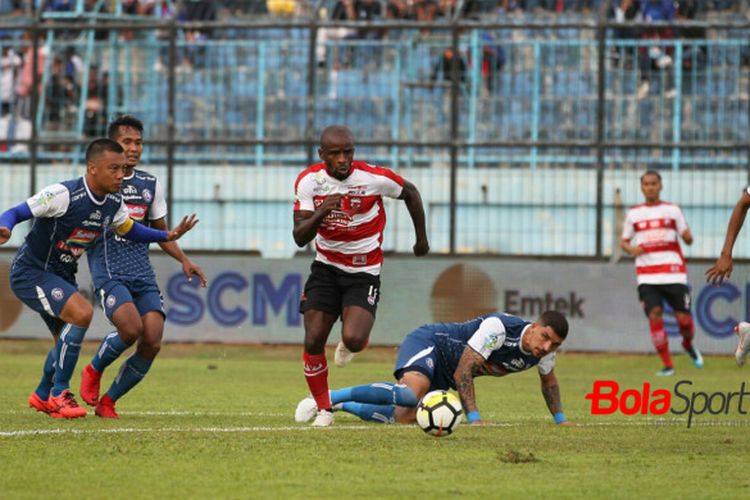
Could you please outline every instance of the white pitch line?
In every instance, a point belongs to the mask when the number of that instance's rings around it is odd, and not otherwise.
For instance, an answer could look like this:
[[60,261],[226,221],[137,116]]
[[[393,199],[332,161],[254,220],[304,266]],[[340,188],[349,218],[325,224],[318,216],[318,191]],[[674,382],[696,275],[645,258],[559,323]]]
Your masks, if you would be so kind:
[[[126,411],[117,411],[120,415],[143,416],[182,416],[201,417],[205,416],[210,417],[214,416],[239,417],[289,417],[290,413],[272,413],[250,412],[209,412],[189,411],[177,410],[155,411]],[[0,411],[0,415],[10,415],[29,414],[30,410],[10,410],[6,411]]]
[[[153,433],[174,433],[181,432],[212,433],[233,433],[266,432],[281,431],[285,432],[296,431],[309,431],[319,429],[311,426],[287,426],[281,427],[260,426],[256,427],[236,427],[220,428],[216,427],[180,428],[125,428],[103,429],[34,429],[11,431],[4,431],[0,432],[0,437],[13,437],[35,435],[72,434],[76,435],[81,434],[98,434]],[[327,430],[339,429],[352,430],[378,429],[378,426],[368,425],[351,425],[347,426],[339,426],[320,429]]]
[[[407,429],[417,427],[413,425],[370,425],[337,425],[327,428],[317,428],[310,426],[281,426],[277,427],[269,426],[235,427],[199,427],[143,428],[86,429],[30,429],[10,431],[0,431],[0,437],[19,437],[37,435],[54,435],[69,434],[73,435],[92,434],[160,433],[242,433],[265,432],[294,432],[301,431],[305,432],[320,429],[324,431],[347,430],[376,430],[381,431]],[[576,424],[575,427],[653,427],[669,425],[674,426],[683,426],[687,423],[683,420],[671,419],[666,421],[606,422],[593,422]],[[517,427],[531,423],[531,420],[526,422],[488,423],[484,427]],[[713,424],[717,426],[723,426],[720,424]],[[733,421],[735,425],[739,422]]]

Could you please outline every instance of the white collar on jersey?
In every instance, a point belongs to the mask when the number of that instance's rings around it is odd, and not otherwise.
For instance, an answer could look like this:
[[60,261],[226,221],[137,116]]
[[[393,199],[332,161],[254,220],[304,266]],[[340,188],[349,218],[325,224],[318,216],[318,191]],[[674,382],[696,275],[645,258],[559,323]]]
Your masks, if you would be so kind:
[[134,178],[135,176],[135,169],[133,169],[133,171],[130,176],[122,178],[124,179],[122,180],[130,180]]
[[84,175],[83,178],[83,182],[88,196],[93,203],[100,206],[104,204],[106,200],[106,193],[102,200],[98,200],[94,194],[91,191],[86,181],[86,177]]
[[531,326],[531,324],[528,324],[522,331],[519,341],[519,350],[525,355],[529,355],[532,353],[527,352],[523,349],[522,344],[523,337],[526,332]]

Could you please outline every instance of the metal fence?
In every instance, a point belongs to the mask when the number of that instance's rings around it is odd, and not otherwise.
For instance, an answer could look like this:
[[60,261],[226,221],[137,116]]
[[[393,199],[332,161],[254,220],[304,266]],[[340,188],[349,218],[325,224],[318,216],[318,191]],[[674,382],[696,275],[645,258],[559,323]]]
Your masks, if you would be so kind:
[[[419,186],[425,200],[432,246],[437,252],[588,256],[602,257],[616,253],[616,219],[623,205],[640,202],[638,177],[647,167],[664,170],[665,198],[682,205],[697,238],[687,255],[705,257],[718,253],[729,212],[748,180],[750,165],[748,119],[750,24],[721,21],[657,26],[697,30],[703,37],[660,40],[622,37],[623,30],[654,29],[654,24],[623,24],[572,16],[560,18],[467,20],[456,17],[441,23],[335,23],[315,18],[204,23],[124,19],[52,20],[0,27],[21,34],[0,42],[4,55],[11,49],[26,55],[17,71],[31,76],[26,95],[15,95],[1,119],[0,200],[5,207],[50,182],[78,174],[86,141],[103,134],[108,119],[120,113],[135,114],[147,124],[145,166],[167,182],[171,214],[198,210],[205,225],[185,241],[186,246],[205,249],[258,250],[269,256],[291,255],[292,184],[297,173],[316,158],[317,136],[324,125],[343,122],[354,130],[360,158],[395,168]],[[408,213],[394,202],[384,247],[407,252],[413,243]],[[738,242],[738,255],[750,257],[750,239]],[[197,30],[211,35],[197,40],[185,34]]]

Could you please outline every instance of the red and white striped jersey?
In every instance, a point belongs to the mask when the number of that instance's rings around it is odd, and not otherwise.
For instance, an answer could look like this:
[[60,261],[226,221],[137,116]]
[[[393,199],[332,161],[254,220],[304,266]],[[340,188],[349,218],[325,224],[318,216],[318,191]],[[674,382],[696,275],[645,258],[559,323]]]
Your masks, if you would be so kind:
[[622,239],[642,248],[645,252],[635,258],[636,271],[638,284],[687,284],[687,272],[685,262],[679,242],[679,236],[689,229],[683,213],[678,205],[666,202],[651,205],[647,204],[636,205],[629,210],[626,217],[622,233]]
[[350,176],[343,180],[339,180],[327,174],[325,163],[311,165],[299,175],[295,183],[295,197],[294,211],[314,211],[328,195],[337,193],[344,194],[341,209],[332,211],[319,226],[315,241],[317,261],[334,266],[346,272],[353,273],[363,272],[379,276],[384,256],[381,248],[386,220],[382,197],[398,198],[403,190],[404,179],[389,169],[370,165],[361,161],[353,161]]

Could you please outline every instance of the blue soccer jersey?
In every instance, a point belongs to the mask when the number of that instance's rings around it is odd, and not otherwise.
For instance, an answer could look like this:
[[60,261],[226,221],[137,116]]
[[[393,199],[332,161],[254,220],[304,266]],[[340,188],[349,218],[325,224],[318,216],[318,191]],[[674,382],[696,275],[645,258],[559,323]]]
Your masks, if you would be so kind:
[[25,240],[17,252],[16,261],[39,268],[57,275],[74,284],[77,270],[77,260],[97,239],[108,228],[116,228],[128,220],[129,214],[120,194],[108,194],[101,200],[97,199],[86,184],[85,177],[50,185],[26,201],[35,220]]
[[532,323],[521,318],[503,313],[490,313],[462,323],[441,323],[424,325],[407,336],[400,349],[395,373],[398,378],[405,370],[416,369],[431,378],[434,388],[455,388],[454,374],[464,350],[468,346],[497,368],[496,373],[507,374],[523,371],[538,365],[539,373],[546,374],[552,371],[555,361],[555,352],[551,353],[540,359],[524,351],[521,346],[522,335]]
[[[89,266],[94,286],[100,289],[108,280],[135,280],[155,283],[156,278],[149,257],[149,244],[130,241],[118,236],[115,232],[110,230],[88,251]],[[167,206],[162,187],[155,177],[144,171],[135,169],[131,176],[124,179],[120,191],[131,218],[148,226],[148,221],[160,219],[167,215]]]

